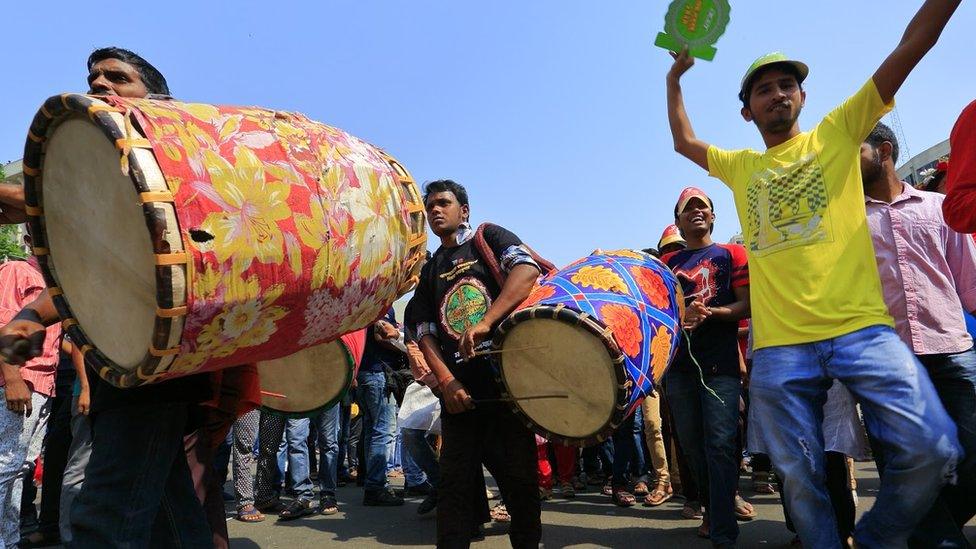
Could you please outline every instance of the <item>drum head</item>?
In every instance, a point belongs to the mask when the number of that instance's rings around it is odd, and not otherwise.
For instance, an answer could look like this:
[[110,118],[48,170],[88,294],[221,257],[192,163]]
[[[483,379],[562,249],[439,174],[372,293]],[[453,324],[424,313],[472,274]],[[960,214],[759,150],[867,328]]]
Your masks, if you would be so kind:
[[[509,330],[504,339],[501,377],[510,395],[514,397],[562,393],[568,394],[568,398],[517,401],[518,408],[531,420],[547,431],[571,439],[583,439],[595,435],[607,426],[615,409],[617,389],[614,365],[606,348],[599,338],[583,328],[558,320],[536,318],[520,322]],[[516,349],[536,347],[522,352]]]
[[352,360],[341,339],[308,348],[284,358],[258,363],[258,368],[262,394],[262,406],[271,411],[297,417],[307,417],[332,404],[342,397],[351,382],[352,374]]
[[155,258],[146,221],[132,180],[121,172],[119,152],[102,131],[86,118],[76,116],[65,120],[55,128],[48,140],[43,168],[42,192],[46,232],[56,278],[80,326],[95,347],[122,368],[132,369],[143,362],[152,343],[156,306]]

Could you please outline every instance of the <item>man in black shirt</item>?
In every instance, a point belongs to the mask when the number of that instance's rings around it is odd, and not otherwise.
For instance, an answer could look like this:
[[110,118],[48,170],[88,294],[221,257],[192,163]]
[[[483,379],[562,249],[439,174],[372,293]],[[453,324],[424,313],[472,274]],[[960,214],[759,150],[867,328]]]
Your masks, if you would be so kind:
[[[471,537],[478,535],[482,509],[477,509],[479,491],[483,491],[482,461],[494,472],[512,519],[509,537],[514,548],[537,547],[541,540],[541,524],[534,437],[505,404],[478,401],[500,397],[491,363],[478,352],[489,345],[494,328],[526,298],[540,273],[539,266],[517,236],[501,227],[487,226],[482,235],[493,256],[484,258],[473,240],[475,234],[468,222],[469,206],[465,188],[450,180],[429,182],[425,190],[425,204],[430,228],[441,240],[441,245],[421,272],[420,281],[410,306],[411,317],[406,320],[415,328],[424,357],[438,380],[445,413],[442,419],[441,481],[438,490],[437,547],[469,547]],[[489,264],[496,262],[503,276],[500,285]]]

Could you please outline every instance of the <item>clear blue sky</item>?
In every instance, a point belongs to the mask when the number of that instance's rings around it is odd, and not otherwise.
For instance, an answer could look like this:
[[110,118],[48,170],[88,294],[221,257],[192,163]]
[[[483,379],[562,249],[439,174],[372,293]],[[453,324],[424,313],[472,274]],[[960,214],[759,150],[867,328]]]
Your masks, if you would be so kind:
[[[662,25],[667,2],[550,0],[478,2],[447,0],[408,2],[368,0],[255,2],[241,1],[68,4],[61,10],[36,1],[5,3],[0,63],[6,78],[0,103],[0,161],[20,159],[28,123],[45,97],[65,91],[86,91],[84,59],[94,46],[119,45],[141,53],[165,74],[175,95],[183,100],[230,104],[248,104],[295,111],[346,130],[390,151],[421,181],[452,177],[469,188],[475,222],[487,220],[506,225],[559,265],[599,248],[655,246],[682,186],[698,185],[714,196],[718,218],[714,235],[723,242],[739,229],[728,190],[672,151],[665,110],[664,79],[671,58],[651,43]],[[686,101],[699,137],[723,147],[761,147],[757,131],[740,118],[736,92],[743,70],[760,54],[779,49],[811,65],[807,102],[800,124],[808,129],[833,106],[855,91],[896,44],[920,0],[783,2],[733,0],[732,20],[713,63],[699,62],[685,78]],[[940,41],[898,94],[899,109],[910,149],[915,153],[945,138],[961,108],[976,96],[972,52],[976,7],[964,2]]]

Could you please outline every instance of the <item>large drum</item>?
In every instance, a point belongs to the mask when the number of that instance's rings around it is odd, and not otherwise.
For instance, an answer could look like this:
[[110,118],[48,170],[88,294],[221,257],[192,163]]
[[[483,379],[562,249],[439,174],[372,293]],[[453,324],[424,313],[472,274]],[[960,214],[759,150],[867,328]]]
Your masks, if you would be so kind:
[[25,191],[35,250],[65,328],[105,380],[124,387],[240,364],[281,358],[364,327],[384,314],[397,297],[413,288],[426,247],[424,210],[420,193],[405,169],[385,152],[342,131],[295,114],[259,109],[68,94],[47,99],[32,123],[24,156]]
[[362,329],[328,343],[313,346],[286,357],[258,364],[263,409],[290,417],[309,417],[336,404],[346,393],[357,373],[364,351],[366,330]]
[[[678,349],[683,302],[680,286],[671,271],[653,256],[638,251],[619,250],[605,252],[599,251],[543,278],[523,304],[499,326],[494,340],[496,363],[506,397],[513,397],[515,410],[536,433],[552,441],[582,446],[602,442],[630,415],[661,377]],[[557,394],[564,398],[524,398]]]

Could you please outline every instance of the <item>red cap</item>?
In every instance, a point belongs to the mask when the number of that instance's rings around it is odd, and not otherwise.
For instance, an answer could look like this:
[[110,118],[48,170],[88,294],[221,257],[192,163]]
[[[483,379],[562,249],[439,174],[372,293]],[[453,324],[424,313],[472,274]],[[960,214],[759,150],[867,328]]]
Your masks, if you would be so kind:
[[677,226],[672,224],[665,228],[664,232],[663,232],[658,244],[658,250],[670,244],[677,243],[686,244],[685,240],[683,239]]
[[674,211],[675,217],[685,208],[690,200],[694,198],[699,198],[708,204],[708,206],[714,210],[712,201],[703,191],[695,187],[686,187],[680,194]]

